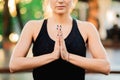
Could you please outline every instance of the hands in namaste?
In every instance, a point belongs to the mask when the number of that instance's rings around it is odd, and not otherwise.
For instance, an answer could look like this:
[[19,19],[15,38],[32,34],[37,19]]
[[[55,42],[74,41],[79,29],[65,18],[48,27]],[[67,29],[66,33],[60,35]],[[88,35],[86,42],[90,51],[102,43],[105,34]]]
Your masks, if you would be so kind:
[[62,30],[62,26],[60,25],[59,27],[57,24],[57,34],[55,42],[54,51],[51,53],[54,54],[54,55],[58,60],[61,56],[62,59],[68,61],[69,59],[69,53],[66,48],[65,42],[63,36]]

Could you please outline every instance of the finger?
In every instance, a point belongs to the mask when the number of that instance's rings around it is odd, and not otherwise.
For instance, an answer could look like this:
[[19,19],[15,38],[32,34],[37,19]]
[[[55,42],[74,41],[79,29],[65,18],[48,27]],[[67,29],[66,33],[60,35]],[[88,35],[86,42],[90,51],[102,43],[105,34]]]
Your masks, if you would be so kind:
[[61,51],[60,49],[61,53],[61,58],[64,60],[69,61],[69,52],[68,54],[62,46],[61,47]]
[[63,53],[64,53],[63,47],[62,44],[63,40],[62,42],[63,37],[62,34],[61,25],[59,26],[59,30],[60,42],[60,49],[61,57],[64,61],[65,60],[64,56],[65,57]]
[[63,60],[65,60],[65,56],[64,51],[65,53],[63,43],[63,41],[64,43],[62,31],[60,29],[60,46],[61,56]]
[[59,49],[59,40],[60,42],[59,33],[58,29],[59,31],[58,26],[57,24],[57,33],[55,41],[55,48],[58,49]]
[[56,28],[57,30],[57,34],[59,34],[59,26],[58,24]]
[[61,30],[60,32],[60,45],[64,48],[66,48],[65,43],[63,36],[63,34]]
[[61,53],[61,57],[64,61],[65,59],[65,57],[64,52],[62,47],[62,45],[60,49]]
[[62,32],[60,29],[60,47],[61,55],[62,59],[68,61],[69,53],[68,55],[65,43]]

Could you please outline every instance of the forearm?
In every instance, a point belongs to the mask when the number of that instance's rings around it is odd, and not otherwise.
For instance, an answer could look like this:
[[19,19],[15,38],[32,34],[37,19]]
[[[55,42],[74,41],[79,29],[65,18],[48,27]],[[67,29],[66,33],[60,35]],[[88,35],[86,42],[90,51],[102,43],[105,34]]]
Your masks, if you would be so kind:
[[102,73],[107,74],[109,73],[110,69],[110,67],[108,61],[104,59],[99,59],[87,58],[76,55],[72,54],[69,54],[69,62],[75,65],[85,69],[88,70]]
[[32,58],[28,57],[17,57],[13,59],[11,59],[9,66],[10,67],[10,71],[13,72],[19,71],[32,69],[38,67],[42,66],[51,62],[55,60],[55,59],[52,54],[46,54],[44,55],[43,55],[35,57],[30,57]]

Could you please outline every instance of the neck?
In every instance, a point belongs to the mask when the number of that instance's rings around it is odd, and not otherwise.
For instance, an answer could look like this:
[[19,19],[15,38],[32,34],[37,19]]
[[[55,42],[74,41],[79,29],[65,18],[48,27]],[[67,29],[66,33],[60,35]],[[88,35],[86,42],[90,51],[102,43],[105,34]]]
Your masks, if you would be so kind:
[[63,14],[65,15],[59,14],[52,14],[55,15],[50,18],[53,20],[55,20],[53,21],[59,25],[60,23],[61,25],[64,24],[68,23],[72,21],[72,17],[68,14]]

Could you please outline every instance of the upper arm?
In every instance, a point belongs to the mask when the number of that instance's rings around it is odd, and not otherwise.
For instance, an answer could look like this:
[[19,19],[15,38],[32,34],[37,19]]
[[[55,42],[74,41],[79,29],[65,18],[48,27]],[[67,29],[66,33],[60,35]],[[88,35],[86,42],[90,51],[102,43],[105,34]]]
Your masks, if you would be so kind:
[[93,24],[89,23],[88,22],[87,29],[88,27],[87,31],[88,29],[87,33],[88,32],[87,36],[88,34],[88,48],[94,59],[95,58],[107,59],[106,52],[104,47],[101,42],[99,34],[97,30]]
[[33,30],[32,21],[28,21],[30,22],[27,22],[22,30],[19,40],[16,45],[13,51],[12,56],[13,57],[25,57],[26,56],[28,52],[32,42]]

